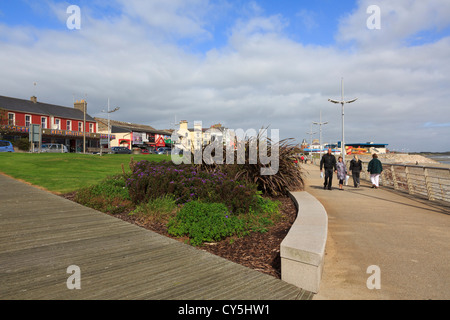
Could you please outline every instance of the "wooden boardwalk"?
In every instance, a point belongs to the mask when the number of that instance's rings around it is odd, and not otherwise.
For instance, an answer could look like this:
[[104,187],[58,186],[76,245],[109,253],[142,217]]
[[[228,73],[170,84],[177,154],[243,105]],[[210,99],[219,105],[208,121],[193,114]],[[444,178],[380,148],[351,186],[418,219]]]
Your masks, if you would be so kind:
[[[134,299],[165,300],[303,300],[312,299],[312,294],[273,277],[237,264],[91,209],[7,177],[0,175],[0,300],[130,300]],[[69,290],[66,281],[73,274],[66,272],[69,266],[79,266],[81,289]]]

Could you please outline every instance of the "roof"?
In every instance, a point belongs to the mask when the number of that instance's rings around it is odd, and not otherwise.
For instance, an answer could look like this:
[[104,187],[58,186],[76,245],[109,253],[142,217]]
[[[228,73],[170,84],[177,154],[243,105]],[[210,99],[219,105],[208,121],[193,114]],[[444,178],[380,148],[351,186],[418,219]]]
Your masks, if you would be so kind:
[[[0,108],[10,111],[20,112],[39,115],[52,116],[60,118],[78,120],[84,120],[84,113],[80,110],[76,109],[73,107],[68,107],[62,106],[39,102],[35,103],[30,100],[26,100],[15,98],[0,96]],[[87,114],[86,115],[86,121],[94,121],[96,120]]]
[[[326,153],[326,150],[325,149],[319,150],[321,149],[312,148],[314,149],[308,148],[306,148],[302,151],[307,152],[318,152],[323,151],[321,152]],[[340,150],[338,149],[332,149],[332,152],[340,152]]]
[[[109,120],[111,128],[111,133],[137,132],[142,132],[158,134],[165,135],[171,135],[167,130],[158,130],[149,125],[135,124],[133,123],[114,120]],[[108,119],[100,118],[94,118],[99,124],[99,131],[107,130]]]
[[346,146],[351,146],[368,147],[384,146],[388,146],[390,144],[380,143],[346,143]]

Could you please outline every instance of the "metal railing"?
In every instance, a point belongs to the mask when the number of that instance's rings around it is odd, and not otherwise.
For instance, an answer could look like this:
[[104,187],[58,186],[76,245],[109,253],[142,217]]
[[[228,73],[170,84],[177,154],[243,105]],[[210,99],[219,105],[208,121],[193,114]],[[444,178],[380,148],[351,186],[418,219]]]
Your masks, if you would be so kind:
[[[380,185],[392,188],[399,191],[426,198],[432,201],[442,201],[450,203],[450,168],[426,166],[410,165],[383,163],[383,171],[380,177]],[[368,162],[363,161],[363,170],[361,173],[361,179],[370,181],[370,175],[367,170]],[[348,170],[350,161],[346,161]]]

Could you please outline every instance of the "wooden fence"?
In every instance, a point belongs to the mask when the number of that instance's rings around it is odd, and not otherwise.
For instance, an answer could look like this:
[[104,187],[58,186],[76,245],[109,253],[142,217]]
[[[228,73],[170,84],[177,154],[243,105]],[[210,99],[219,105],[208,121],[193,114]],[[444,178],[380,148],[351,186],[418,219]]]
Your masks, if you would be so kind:
[[[392,188],[399,191],[406,192],[410,194],[426,198],[433,201],[442,201],[450,203],[450,168],[411,165],[407,165],[383,163],[383,171],[380,178],[380,185]],[[370,181],[370,175],[367,171],[368,162],[363,162],[363,170],[361,173],[361,179]],[[349,168],[349,161],[347,161],[347,168]]]

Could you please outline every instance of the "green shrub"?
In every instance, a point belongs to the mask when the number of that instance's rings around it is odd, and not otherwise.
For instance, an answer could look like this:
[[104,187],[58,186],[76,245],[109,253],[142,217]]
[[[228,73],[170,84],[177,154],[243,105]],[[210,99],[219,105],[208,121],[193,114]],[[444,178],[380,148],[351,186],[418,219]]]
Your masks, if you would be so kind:
[[30,149],[30,145],[29,138],[22,138],[18,140],[16,140],[12,142],[13,146],[22,151],[29,151]]
[[81,189],[77,193],[74,200],[78,203],[100,211],[114,214],[121,213],[130,208],[132,204],[123,175],[117,175],[108,177],[98,184]]
[[246,223],[248,230],[255,232],[267,232],[269,227],[274,225],[278,221],[281,219],[280,207],[281,203],[278,201],[273,201],[269,199],[258,196],[258,205],[250,210],[249,213],[242,217]]
[[245,225],[244,221],[235,216],[231,216],[226,206],[221,203],[204,203],[197,201],[193,201],[184,205],[177,215],[168,223],[168,233],[174,236],[188,236],[191,244],[195,246],[200,245],[205,242],[219,241],[227,237],[235,235],[242,235],[246,234]]

